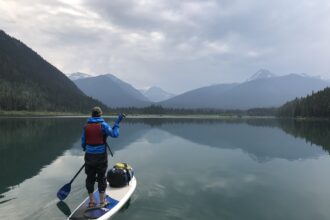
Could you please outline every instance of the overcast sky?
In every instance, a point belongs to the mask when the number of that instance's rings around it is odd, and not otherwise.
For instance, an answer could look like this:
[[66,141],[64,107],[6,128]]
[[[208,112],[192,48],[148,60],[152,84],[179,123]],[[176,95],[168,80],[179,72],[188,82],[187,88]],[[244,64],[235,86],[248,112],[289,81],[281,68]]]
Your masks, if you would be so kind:
[[330,79],[330,0],[166,0],[0,0],[0,29],[25,43],[64,73],[82,72],[94,75],[110,73],[138,88],[144,88],[155,85],[173,93],[179,93],[195,88],[217,83],[242,82],[262,67],[280,75],[290,73],[304,73]]

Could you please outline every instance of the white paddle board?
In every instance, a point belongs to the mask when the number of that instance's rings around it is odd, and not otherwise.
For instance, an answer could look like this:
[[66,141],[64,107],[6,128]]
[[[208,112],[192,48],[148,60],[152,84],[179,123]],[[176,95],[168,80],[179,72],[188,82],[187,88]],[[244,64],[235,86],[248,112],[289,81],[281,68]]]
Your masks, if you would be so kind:
[[[91,219],[104,220],[108,219],[120,210],[123,206],[129,199],[135,190],[137,182],[135,177],[133,176],[128,185],[120,188],[113,188],[108,185],[106,191],[106,198],[110,204],[102,208],[97,207],[92,209],[88,208],[89,201],[89,197],[86,198],[72,213],[68,218],[68,220],[80,219],[81,220],[87,220]],[[97,189],[94,193],[94,197],[97,204],[99,204],[99,193]]]

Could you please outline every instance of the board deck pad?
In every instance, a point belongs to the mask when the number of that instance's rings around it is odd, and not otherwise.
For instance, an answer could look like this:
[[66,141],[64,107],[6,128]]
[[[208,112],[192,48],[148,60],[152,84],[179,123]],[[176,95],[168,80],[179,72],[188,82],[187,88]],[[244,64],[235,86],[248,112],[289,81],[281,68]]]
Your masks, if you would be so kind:
[[[100,217],[109,211],[118,204],[119,201],[116,200],[112,198],[108,195],[106,195],[106,199],[109,203],[108,205],[103,208],[99,208],[97,207],[90,209],[92,208],[88,208],[89,200],[89,199],[84,202],[84,204],[79,207],[70,218],[71,219],[96,219]],[[97,190],[95,193],[94,191],[94,197],[97,204],[98,206],[99,204],[99,194]]]
[[[106,198],[109,203],[108,205],[102,208],[98,207],[94,208],[88,208],[89,198],[86,198],[84,202],[79,205],[73,213],[69,216],[68,220],[81,219],[79,220],[100,219],[107,219],[119,210],[128,200],[131,195],[135,189],[136,185],[136,180],[134,176],[128,185],[121,188],[114,188],[107,186],[106,194]],[[98,189],[93,193],[97,207],[100,202]],[[111,213],[109,212],[113,209],[117,209]]]

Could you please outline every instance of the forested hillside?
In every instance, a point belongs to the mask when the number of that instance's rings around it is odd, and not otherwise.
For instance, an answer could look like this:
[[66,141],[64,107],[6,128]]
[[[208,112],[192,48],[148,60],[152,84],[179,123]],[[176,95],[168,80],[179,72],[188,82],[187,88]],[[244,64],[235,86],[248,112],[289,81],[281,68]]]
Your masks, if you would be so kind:
[[86,96],[61,72],[28,47],[18,40],[11,37],[4,32],[0,30],[0,110],[8,111],[13,110],[41,111],[86,112],[94,105],[99,105],[105,108],[103,104]]
[[323,90],[303,98],[298,99],[298,98],[292,101],[285,104],[281,107],[279,108],[278,112],[279,116],[292,117],[321,117],[326,118],[324,117],[330,118],[330,88],[327,88]]

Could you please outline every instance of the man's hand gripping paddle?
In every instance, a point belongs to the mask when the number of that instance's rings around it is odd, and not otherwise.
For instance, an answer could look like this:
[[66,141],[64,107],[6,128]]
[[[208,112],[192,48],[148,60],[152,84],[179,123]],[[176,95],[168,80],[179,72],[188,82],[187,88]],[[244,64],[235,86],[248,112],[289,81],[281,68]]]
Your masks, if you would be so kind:
[[122,120],[126,117],[126,115],[122,113],[121,112],[118,116],[118,117],[115,122],[115,124],[119,125]]

